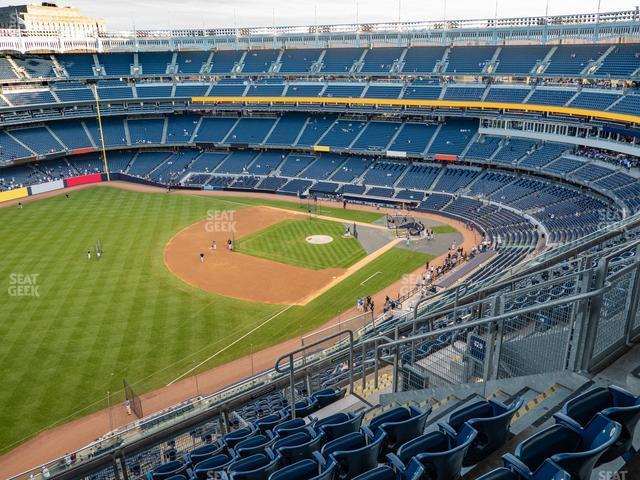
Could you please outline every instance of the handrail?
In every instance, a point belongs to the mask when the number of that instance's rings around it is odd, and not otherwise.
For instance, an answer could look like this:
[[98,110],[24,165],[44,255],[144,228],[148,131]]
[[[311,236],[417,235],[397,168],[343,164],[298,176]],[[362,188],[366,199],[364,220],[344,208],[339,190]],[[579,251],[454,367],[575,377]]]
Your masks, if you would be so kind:
[[[541,305],[534,305],[519,310],[515,310],[492,317],[473,321],[458,325],[451,326],[410,337],[406,337],[400,340],[395,340],[376,347],[376,349],[393,347],[404,344],[410,341],[418,341],[448,333],[452,333],[463,328],[470,328],[500,321],[519,315],[525,315],[529,313],[537,312],[541,309]],[[562,305],[592,298],[607,292],[612,288],[611,282],[606,281],[604,287],[584,293],[552,301],[545,304],[544,308],[551,308]],[[632,268],[638,268],[638,264],[636,263],[626,268],[625,271]]]
[[353,354],[354,334],[352,330],[345,330],[316,341],[308,345],[303,346],[286,354],[280,355],[276,361],[274,368],[277,373],[284,374],[288,372],[282,370],[280,365],[283,360],[288,358],[289,362],[290,388],[290,402],[291,418],[296,419],[295,404],[295,355],[303,352],[312,347],[319,345],[335,338],[348,336],[349,340],[349,358],[348,362],[349,374],[349,389],[351,394],[353,391]]

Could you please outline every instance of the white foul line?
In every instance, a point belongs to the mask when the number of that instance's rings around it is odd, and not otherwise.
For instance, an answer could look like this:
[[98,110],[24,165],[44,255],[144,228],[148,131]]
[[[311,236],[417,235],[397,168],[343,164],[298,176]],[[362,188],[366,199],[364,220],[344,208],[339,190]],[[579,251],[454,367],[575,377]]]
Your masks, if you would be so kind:
[[186,372],[181,375],[167,384],[166,386],[169,386],[173,384],[201,366],[225,351],[248,336],[288,310],[294,306],[290,305],[268,319],[260,324],[225,347],[190,369]]
[[362,286],[369,280],[377,275],[383,273],[380,271],[378,271],[363,281],[360,285]]

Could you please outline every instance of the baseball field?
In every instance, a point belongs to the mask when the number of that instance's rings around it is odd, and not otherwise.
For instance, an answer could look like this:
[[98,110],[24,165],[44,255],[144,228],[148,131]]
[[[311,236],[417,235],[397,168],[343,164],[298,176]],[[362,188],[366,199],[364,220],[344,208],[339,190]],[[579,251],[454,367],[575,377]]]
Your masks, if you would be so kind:
[[[132,192],[110,187],[90,188],[17,206],[0,209],[3,233],[0,237],[0,278],[4,287],[0,299],[0,365],[3,386],[0,390],[0,453],[5,453],[43,430],[106,407],[108,402],[121,402],[122,380],[126,379],[140,394],[161,387],[198,364],[203,363],[195,372],[206,370],[313,329],[353,306],[357,297],[375,293],[425,264],[430,255],[389,246],[370,256],[354,238],[342,238],[346,223],[372,224],[383,215],[377,212],[323,207],[316,212],[323,218],[308,220],[308,205],[264,199]],[[280,275],[272,267],[297,269],[326,286],[319,295],[297,303],[246,300],[245,293],[224,295],[219,290],[196,285],[167,266],[168,244],[200,222],[212,222],[237,222],[236,252],[226,253],[223,242],[213,252],[208,230],[197,231],[198,248],[182,252],[175,265],[191,272],[201,268],[220,269],[209,275],[200,271],[200,278],[221,278],[224,262],[266,262],[273,277]],[[270,277],[256,272],[242,287],[253,292],[269,292]],[[310,245],[304,238],[318,233],[334,239],[327,245]],[[204,361],[237,339],[241,339],[209,361]],[[103,251],[100,260],[94,256],[98,241]],[[222,242],[230,234],[218,231]],[[206,256],[202,263],[198,257],[201,250]]]

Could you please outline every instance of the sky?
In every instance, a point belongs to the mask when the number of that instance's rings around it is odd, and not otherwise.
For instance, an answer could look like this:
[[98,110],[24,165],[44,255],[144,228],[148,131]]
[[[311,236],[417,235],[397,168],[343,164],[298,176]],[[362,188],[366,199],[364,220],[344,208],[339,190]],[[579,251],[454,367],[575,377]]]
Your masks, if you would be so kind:
[[[378,22],[397,21],[399,16],[402,21],[441,20],[444,16],[444,0],[218,0],[59,0],[57,5],[79,7],[85,14],[105,19],[108,30],[130,30],[134,27],[139,29],[193,28],[212,27],[295,25],[310,25],[317,24],[354,23],[357,17],[360,22]],[[459,19],[493,18],[496,10],[496,0],[447,0],[446,19]],[[537,16],[545,14],[546,0],[497,0],[497,9],[499,17]],[[549,14],[585,13],[597,11],[599,0],[549,0]],[[600,0],[601,12],[634,9],[640,0]],[[0,0],[0,4],[18,3],[13,0]]]

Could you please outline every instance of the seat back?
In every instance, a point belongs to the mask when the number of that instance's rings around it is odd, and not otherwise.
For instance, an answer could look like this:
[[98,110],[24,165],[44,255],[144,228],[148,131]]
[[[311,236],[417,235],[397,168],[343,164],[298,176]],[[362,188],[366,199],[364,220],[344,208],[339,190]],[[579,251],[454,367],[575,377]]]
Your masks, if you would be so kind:
[[332,480],[337,466],[334,464],[324,470],[316,461],[310,459],[306,459],[281,468],[273,473],[269,478],[269,480]]
[[187,471],[188,465],[184,463],[176,460],[160,465],[154,469],[151,475],[154,480],[165,480],[173,476],[182,474]]
[[357,476],[353,480],[395,480],[396,478],[395,472],[390,467],[385,465],[386,466],[381,466]]
[[458,409],[451,413],[446,423],[452,427],[457,432],[465,422],[473,418],[484,418],[494,416],[494,409],[492,404],[486,400],[479,400],[477,401]]
[[523,399],[517,399],[508,407],[498,402],[490,401],[491,413],[494,416],[487,416],[483,418],[472,417],[466,422],[478,432],[477,436],[467,452],[464,462],[465,466],[470,466],[484,459],[506,442],[511,421],[516,412],[521,408],[524,403]]
[[228,472],[232,479],[237,480],[267,480],[272,473],[276,471],[280,460],[280,457],[271,458],[263,453],[259,453],[233,462],[228,466]]
[[572,399],[565,403],[561,411],[584,427],[588,424],[591,420],[600,410],[613,406],[613,400],[609,389],[605,387],[595,387]]
[[295,463],[304,459],[309,459],[313,457],[313,453],[320,451],[321,447],[325,441],[325,437],[323,433],[315,435],[311,433],[300,432],[300,433],[285,438],[284,441],[295,436],[303,436],[307,438],[300,437],[298,442],[295,444],[291,443],[287,445],[281,444],[276,450],[283,458],[283,462],[288,464]]
[[565,451],[575,451],[579,444],[580,437],[574,430],[562,425],[554,425],[538,432],[517,445],[515,451],[515,456],[528,467],[530,471],[535,472],[542,464],[546,459],[555,454]]
[[193,466],[194,465],[215,455],[225,452],[225,447],[221,446],[215,442],[211,444],[204,445],[192,450],[189,454],[189,458]]
[[334,388],[327,388],[314,393],[311,397],[316,399],[318,403],[318,408],[323,408],[345,396],[347,390],[343,388],[332,389]]
[[296,418],[294,419],[288,420],[279,424],[274,428],[273,433],[280,437],[285,437],[299,432],[304,430],[308,425],[303,418]]
[[375,433],[378,427],[384,423],[397,422],[409,419],[411,415],[410,411],[408,408],[400,406],[392,409],[386,412],[381,413],[375,417],[368,423],[368,427]]
[[194,474],[198,480],[206,480],[210,478],[212,474],[223,470],[233,461],[233,457],[225,454],[219,454],[200,462],[194,466]]
[[[378,466],[378,457],[385,438],[385,434],[380,434],[376,439],[365,445],[355,449],[349,450],[334,450],[331,454],[331,460],[338,465],[338,475],[342,478],[352,478],[365,472],[372,470]],[[338,439],[333,442],[338,442],[343,439]]]
[[450,447],[450,438],[440,432],[429,432],[413,439],[401,446],[397,451],[397,457],[406,465],[415,456],[421,453],[430,452],[447,451]]
[[550,457],[550,460],[569,473],[573,480],[585,480],[589,479],[594,467],[604,452],[618,440],[622,430],[620,424],[609,419],[600,413],[597,413],[581,434],[582,439],[572,453],[559,453]]
[[427,418],[431,411],[431,405],[424,412],[417,407],[411,406],[409,410],[409,417],[404,420],[398,421],[391,421],[380,424],[378,428],[386,433],[386,439],[381,452],[383,455],[390,451],[394,451],[401,445],[414,438],[421,436],[424,431]]
[[410,461],[407,472],[423,470],[426,474],[427,478],[431,478],[453,480],[460,478],[463,464],[463,460],[469,447],[477,436],[477,432],[467,424],[464,424],[460,431],[455,439],[449,437],[447,433],[438,433],[447,437],[450,448],[444,451],[430,452],[419,454]]
[[285,420],[281,412],[279,412],[274,414],[268,415],[257,420],[254,423],[256,427],[263,434],[272,429],[278,424]]
[[251,428],[245,427],[246,428],[241,428],[231,432],[224,436],[223,439],[224,444],[230,448],[234,448],[236,444],[254,435],[257,432]]
[[257,434],[236,444],[234,450],[239,457],[248,457],[256,453],[264,452],[265,449],[273,443],[273,439],[267,435]]
[[613,400],[614,406],[604,409],[601,413],[611,420],[615,421],[621,425],[622,429],[620,436],[616,442],[603,454],[599,462],[603,463],[608,462],[622,455],[633,455],[633,448],[632,444],[636,428],[640,420],[640,398],[616,386],[609,387]]
[[360,412],[359,414],[337,414],[318,421],[315,427],[317,431],[323,432],[326,436],[327,441],[330,441],[351,433],[355,433],[359,431],[364,416],[364,412]]

